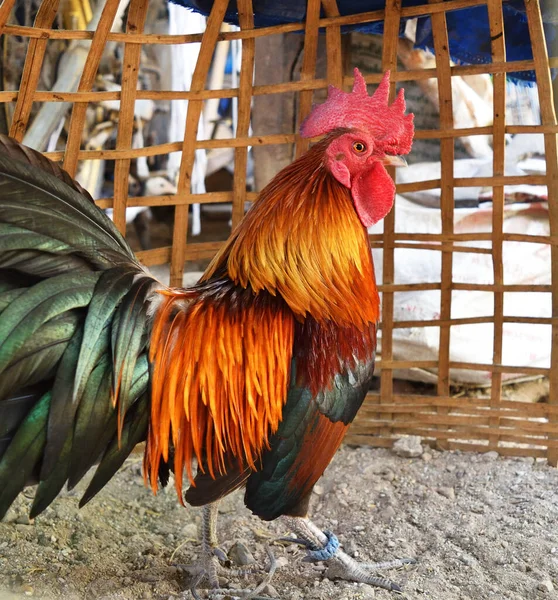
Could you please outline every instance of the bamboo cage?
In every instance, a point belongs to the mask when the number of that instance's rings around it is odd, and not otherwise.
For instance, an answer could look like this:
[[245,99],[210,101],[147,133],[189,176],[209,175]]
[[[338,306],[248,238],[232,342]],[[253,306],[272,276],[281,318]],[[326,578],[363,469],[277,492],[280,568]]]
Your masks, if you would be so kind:
[[[385,220],[384,234],[371,235],[371,246],[383,248],[381,371],[379,392],[369,393],[347,439],[352,443],[388,446],[400,435],[415,434],[443,449],[495,450],[502,454],[547,458],[554,465],[558,460],[558,133],[550,67],[558,67],[558,57],[548,57],[539,0],[525,1],[534,59],[512,62],[506,60],[501,0],[431,0],[424,4],[403,8],[400,2],[387,2],[386,9],[340,17],[335,0],[308,0],[305,22],[255,28],[251,0],[238,0],[240,31],[221,31],[228,0],[214,1],[204,34],[165,35],[143,33],[149,0],[130,0],[125,33],[110,31],[120,0],[107,0],[95,31],[53,28],[60,0],[43,0],[33,27],[8,24],[15,0],[3,0],[0,6],[0,34],[29,39],[23,75],[17,91],[0,91],[0,103],[15,103],[9,134],[20,140],[29,126],[32,103],[71,103],[66,150],[46,153],[74,176],[80,160],[89,159],[115,161],[114,197],[98,200],[100,208],[113,207],[116,226],[125,233],[125,210],[131,206],[175,206],[172,246],[138,252],[139,259],[148,266],[170,263],[170,285],[180,285],[187,261],[211,258],[223,242],[199,242],[187,239],[189,204],[232,203],[232,228],[243,218],[245,202],[254,200],[256,193],[245,191],[248,147],[294,143],[298,155],[309,145],[295,133],[249,135],[252,98],[290,92],[298,94],[298,121],[309,113],[315,92],[323,92],[329,83],[349,90],[353,77],[346,75],[341,26],[384,21],[382,68],[391,70],[392,91],[408,82],[435,78],[439,84],[440,128],[416,131],[416,140],[440,140],[441,179],[399,184],[398,192],[441,188],[441,230],[440,234],[396,233],[393,211]],[[138,90],[138,70],[142,46],[180,44],[202,43],[190,91]],[[448,52],[447,12],[480,5],[487,5],[491,37],[492,63],[453,66]],[[291,32],[304,32],[304,47],[300,80],[266,85],[253,84],[256,38]],[[183,141],[132,148],[134,104],[141,99],[189,101]],[[548,185],[550,236],[504,233],[504,185],[521,183]],[[454,126],[451,83],[453,77],[486,73],[492,75],[494,94],[492,125],[462,130]],[[37,89],[47,45],[59,39],[91,42],[76,92]],[[143,156],[156,156],[182,150],[177,190],[175,195],[131,197],[127,185],[131,160]],[[503,333],[506,323],[549,326],[553,340],[550,364],[544,367],[511,366],[503,363]],[[503,248],[507,242],[544,244],[551,248],[550,285],[507,285],[504,280]],[[397,44],[401,18],[431,15],[436,66],[428,69],[398,71]],[[234,181],[232,191],[193,194],[189,188],[196,150],[219,147],[234,148]],[[492,233],[466,234],[454,231],[454,189],[475,185],[493,188]],[[541,110],[541,125],[510,125],[505,122],[506,74],[534,69]],[[504,174],[505,140],[506,134],[544,133],[547,175],[508,176]],[[493,135],[493,176],[480,178],[454,177],[454,140],[460,136]],[[111,150],[85,150],[82,141],[87,106],[103,100],[120,100],[116,148]],[[450,341],[453,326],[493,323],[493,360],[487,364],[454,362],[450,357]],[[441,253],[441,281],[398,284],[393,276],[397,248],[408,248]],[[237,98],[238,122],[234,139],[197,139],[197,126],[204,101],[211,99]],[[238,88],[209,90],[207,80],[214,49],[223,40],[242,40],[242,61]],[[436,360],[399,360],[394,356],[393,335],[398,328],[438,328],[440,350]],[[394,320],[394,295],[408,291],[440,291],[440,319],[404,321]],[[502,390],[504,374],[546,375],[550,381],[549,402],[536,404],[503,399]],[[455,282],[452,264],[456,253],[490,253],[493,266],[493,284]],[[111,42],[124,46],[121,91],[94,91],[95,78],[104,47]],[[504,293],[541,292],[552,295],[552,317],[510,316],[504,313]],[[432,395],[394,393],[394,371],[404,368],[437,368],[436,394]],[[491,391],[483,397],[454,397],[450,388],[450,369],[481,370],[491,373]],[[481,290],[493,294],[493,315],[452,319],[452,292]],[[325,31],[327,78],[316,78],[319,33]],[[382,74],[364,73],[367,83],[378,84]]]

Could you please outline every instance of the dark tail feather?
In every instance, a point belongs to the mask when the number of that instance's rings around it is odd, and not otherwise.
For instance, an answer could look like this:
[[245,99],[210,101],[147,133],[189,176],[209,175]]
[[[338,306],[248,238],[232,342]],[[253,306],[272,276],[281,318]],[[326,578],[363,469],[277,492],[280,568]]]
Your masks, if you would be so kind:
[[0,462],[0,481],[4,482],[3,488],[0,492],[0,519],[3,518],[9,507],[23,488],[27,484],[40,461],[46,440],[46,424],[50,401],[50,391],[39,400],[28,414],[13,437]]
[[5,400],[0,403],[0,459],[3,455],[2,443],[7,445],[13,437],[13,434],[43,394],[38,387],[21,390],[20,394],[15,395],[9,399]]

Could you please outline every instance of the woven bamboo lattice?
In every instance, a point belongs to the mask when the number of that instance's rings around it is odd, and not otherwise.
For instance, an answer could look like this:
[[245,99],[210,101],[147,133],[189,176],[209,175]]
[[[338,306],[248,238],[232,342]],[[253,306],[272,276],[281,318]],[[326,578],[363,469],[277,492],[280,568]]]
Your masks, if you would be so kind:
[[[416,131],[416,139],[440,140],[441,179],[398,185],[398,193],[441,188],[441,234],[396,233],[393,211],[385,220],[384,234],[371,236],[372,247],[383,247],[381,386],[378,393],[370,393],[351,431],[350,442],[387,446],[400,434],[417,434],[445,449],[496,450],[502,454],[547,457],[552,464],[558,463],[558,177],[557,124],[553,98],[550,66],[558,67],[558,57],[548,58],[539,0],[525,1],[534,59],[506,62],[501,0],[433,0],[423,5],[403,9],[400,2],[388,2],[385,10],[340,17],[335,0],[308,0],[306,22],[254,29],[251,0],[238,0],[240,31],[220,31],[228,0],[215,0],[203,35],[164,35],[143,33],[149,0],[130,0],[125,34],[110,32],[120,0],[107,0],[96,31],[54,29],[59,0],[43,0],[33,28],[6,24],[16,0],[3,0],[0,9],[0,33],[30,39],[19,91],[0,91],[0,103],[15,103],[10,134],[21,140],[29,125],[32,103],[63,102],[72,104],[65,151],[48,153],[74,175],[81,159],[115,160],[114,197],[98,200],[100,208],[113,207],[116,226],[124,233],[126,206],[176,206],[172,246],[137,253],[147,266],[171,262],[171,285],[181,285],[185,262],[212,257],[223,242],[187,242],[189,204],[198,203],[232,203],[232,226],[236,226],[244,214],[244,203],[256,197],[245,190],[248,147],[294,143],[298,156],[309,144],[294,133],[250,136],[251,101],[256,96],[297,92],[299,119],[309,113],[315,90],[324,90],[329,82],[349,89],[353,78],[345,75],[340,26],[384,21],[382,67],[392,72],[392,96],[400,83],[437,78],[440,110],[440,129]],[[201,42],[201,49],[189,92],[141,90],[136,86],[142,45],[187,44]],[[446,12],[487,4],[492,44],[492,63],[479,65],[452,65],[448,51]],[[189,100],[184,140],[132,150],[134,103],[138,100]],[[304,49],[300,80],[268,85],[253,85],[256,37],[304,31]],[[504,186],[518,183],[548,185],[550,236],[503,233]],[[493,125],[464,129],[453,126],[451,77],[491,73],[494,87]],[[39,90],[38,83],[48,42],[59,40],[91,40],[87,59],[76,92]],[[551,325],[553,345],[550,364],[544,368],[503,365],[503,327],[507,323]],[[128,176],[131,160],[141,156],[154,156],[182,150],[176,195],[128,197]],[[502,247],[508,242],[545,244],[551,247],[551,285],[505,285]],[[432,15],[436,68],[398,71],[397,44],[401,18]],[[235,148],[235,169],[233,191],[193,195],[189,189],[196,149]],[[511,126],[505,121],[506,73],[535,69],[541,110],[541,125]],[[455,233],[454,229],[454,189],[475,186],[493,187],[492,233]],[[547,166],[546,175],[504,176],[505,134],[544,133]],[[83,150],[82,141],[87,105],[105,100],[121,100],[117,142],[114,150]],[[452,326],[493,323],[493,359],[491,364],[461,363],[449,359]],[[466,178],[454,176],[454,140],[460,136],[493,135],[493,176]],[[213,98],[238,98],[238,126],[234,139],[196,140],[197,126],[204,101]],[[436,283],[395,283],[394,272],[396,249],[409,247],[441,253],[441,280]],[[242,61],[239,88],[210,90],[206,84],[215,45],[222,40],[242,40]],[[439,355],[437,360],[395,360],[392,340],[396,328],[439,328]],[[394,321],[394,296],[407,291],[439,290],[441,295],[440,318],[435,320]],[[549,403],[537,404],[502,399],[502,376],[509,373],[548,376],[550,381]],[[455,253],[490,253],[493,264],[493,284],[455,283],[452,271]],[[94,91],[93,86],[103,51],[109,41],[124,45],[122,91]],[[552,293],[552,317],[509,316],[504,314],[504,294],[517,292]],[[436,395],[393,394],[394,370],[405,368],[437,369],[438,379]],[[450,369],[480,370],[492,373],[491,392],[480,398],[451,396]],[[490,291],[494,300],[493,316],[452,318],[452,291]],[[319,31],[322,27],[326,33],[327,79],[316,77]],[[368,83],[378,84],[381,74],[365,74]],[[475,247],[476,242],[490,242],[490,247]]]

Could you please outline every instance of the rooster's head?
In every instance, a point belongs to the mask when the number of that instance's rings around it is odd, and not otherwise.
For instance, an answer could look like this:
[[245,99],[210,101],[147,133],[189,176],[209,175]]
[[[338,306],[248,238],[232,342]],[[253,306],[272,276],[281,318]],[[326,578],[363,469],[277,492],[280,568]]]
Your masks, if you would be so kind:
[[399,157],[410,152],[414,133],[413,114],[405,114],[404,93],[401,89],[392,105],[388,104],[390,72],[386,72],[378,88],[372,96],[368,95],[365,80],[356,67],[354,71],[355,78],[352,92],[346,93],[330,85],[326,102],[313,108],[311,113],[301,126],[301,136],[312,137],[330,133],[332,137],[325,154],[325,165],[336,179],[350,190],[357,213],[363,225],[368,227],[385,217],[393,205],[395,186],[384,165],[397,166],[407,164]]

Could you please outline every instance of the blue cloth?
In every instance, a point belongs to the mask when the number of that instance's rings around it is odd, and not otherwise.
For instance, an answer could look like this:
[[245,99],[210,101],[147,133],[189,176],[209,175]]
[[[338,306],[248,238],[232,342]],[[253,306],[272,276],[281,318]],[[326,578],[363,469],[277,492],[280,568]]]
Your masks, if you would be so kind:
[[[447,20],[450,55],[455,62],[465,64],[491,63],[490,32],[488,22],[488,11],[486,6],[478,6],[457,11],[447,12]],[[529,60],[533,58],[524,4],[524,0],[504,0],[503,9],[507,59],[511,61],[522,60]],[[301,21],[305,19],[306,3],[302,0],[253,0],[255,27],[261,27]],[[542,0],[542,11],[547,42],[550,56],[556,56],[558,52],[558,9],[555,0]],[[382,9],[385,5],[385,0],[337,0],[340,13],[342,16]],[[419,17],[417,25],[416,47],[433,49],[431,21],[430,17]],[[174,3],[187,7],[208,16],[214,0],[169,0]],[[383,32],[383,22],[377,22],[368,24],[343,27],[343,32],[356,31],[379,34]],[[230,23],[238,25],[238,12],[235,0],[230,0],[225,20]],[[525,82],[535,82],[534,70],[509,74],[511,78]],[[425,0],[402,0],[402,5],[406,7],[424,4]],[[400,34],[404,29],[404,22],[402,22]]]

